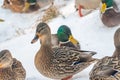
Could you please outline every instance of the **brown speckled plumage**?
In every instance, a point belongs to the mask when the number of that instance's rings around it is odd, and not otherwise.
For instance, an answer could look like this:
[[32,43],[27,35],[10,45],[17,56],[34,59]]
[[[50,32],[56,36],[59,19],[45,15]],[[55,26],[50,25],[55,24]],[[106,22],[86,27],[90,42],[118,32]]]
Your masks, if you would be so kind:
[[113,52],[113,56],[111,57],[107,56],[98,61],[93,68],[90,73],[90,80],[120,80],[120,38],[119,40],[120,36],[120,28],[116,30],[118,31],[115,32],[114,39],[115,49],[116,47],[114,54]]
[[[37,27],[36,34],[37,37],[38,35],[41,42],[41,46],[40,49],[37,53],[35,57],[35,65],[38,71],[45,76],[50,78],[57,79],[62,79],[75,74],[81,71],[87,67],[92,63],[96,60],[95,59],[91,57],[97,52],[88,51],[84,51],[73,48],[62,46],[64,47],[56,47],[52,48],[51,41],[51,34],[49,26],[45,23],[39,23]],[[34,43],[35,39],[33,39],[32,43]]]
[[[1,67],[0,70],[0,80],[25,80],[26,74],[26,72],[21,63],[21,62],[14,58],[11,58],[12,61],[14,61],[7,66],[6,64],[6,67]],[[7,55],[7,56],[3,57],[5,58],[0,57],[0,61],[1,59],[3,61],[4,59],[5,63],[0,63],[0,64],[4,64],[3,65],[7,63],[8,56],[9,58],[11,57]],[[4,51],[6,52],[5,49]],[[2,50],[2,52],[3,52],[3,51]],[[1,54],[1,53],[0,52],[0,54]]]

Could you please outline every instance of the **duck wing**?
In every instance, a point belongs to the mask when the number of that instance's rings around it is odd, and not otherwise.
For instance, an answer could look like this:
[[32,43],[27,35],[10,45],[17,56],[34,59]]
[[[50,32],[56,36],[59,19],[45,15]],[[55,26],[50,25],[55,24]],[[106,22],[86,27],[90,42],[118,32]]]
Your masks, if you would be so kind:
[[113,78],[116,80],[116,79],[116,76],[119,77],[119,78],[119,79],[117,79],[118,80],[120,79],[120,63],[120,59],[116,58],[118,57],[115,58],[106,56],[107,57],[105,57],[97,62],[93,68],[90,73],[90,77],[92,80],[97,79],[98,79],[98,75],[99,76],[99,80],[105,78],[103,79],[110,80]]
[[23,67],[21,62],[14,58],[13,59],[12,69],[15,74],[15,76],[18,80],[21,79],[19,80],[24,80],[26,76],[26,72],[24,68]]
[[96,54],[96,52],[90,51],[85,51],[79,50],[69,47],[68,47],[62,46],[64,47],[53,48],[54,53],[53,56],[53,66],[57,69],[55,70],[61,73],[75,73],[82,70],[90,65],[93,60],[92,55]]

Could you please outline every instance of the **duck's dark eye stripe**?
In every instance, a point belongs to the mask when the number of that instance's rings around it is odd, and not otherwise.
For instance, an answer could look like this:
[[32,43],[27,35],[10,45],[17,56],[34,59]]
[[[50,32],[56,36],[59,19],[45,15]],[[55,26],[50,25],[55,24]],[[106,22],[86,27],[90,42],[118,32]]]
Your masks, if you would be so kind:
[[2,57],[2,59],[5,59],[7,57]]
[[36,32],[40,32],[42,30],[46,27],[48,26],[45,24],[40,24],[42,25],[38,25]]
[[1,52],[0,55],[0,57],[3,57],[4,56],[4,52]]
[[38,28],[36,32],[39,32],[45,28],[42,27],[40,28]]

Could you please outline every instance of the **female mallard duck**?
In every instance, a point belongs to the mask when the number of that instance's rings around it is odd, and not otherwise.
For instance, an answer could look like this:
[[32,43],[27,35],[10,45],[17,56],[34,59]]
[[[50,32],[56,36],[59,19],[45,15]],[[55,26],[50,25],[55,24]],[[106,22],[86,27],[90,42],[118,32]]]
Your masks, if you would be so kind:
[[111,27],[116,26],[120,24],[120,4],[119,0],[102,0],[102,4],[101,11],[102,14],[101,19],[104,25],[109,26],[107,27]]
[[[69,47],[64,47],[66,46],[60,47],[56,47],[52,48],[51,41],[51,32],[49,26],[45,23],[39,23],[37,27],[35,36],[33,40],[30,42],[32,43],[36,42],[39,38],[40,40],[41,46],[39,51],[37,53],[35,57],[35,65],[38,71],[45,76],[50,78],[57,79],[68,80],[66,79],[73,77],[71,76],[81,71],[87,67],[97,59],[92,58],[92,54],[93,55],[97,53],[90,51],[81,51],[77,49]],[[90,53],[91,54],[86,54],[86,53]]]
[[80,47],[79,43],[72,35],[71,31],[69,27],[65,25],[62,25],[58,28],[57,33],[58,34],[52,34],[52,45],[55,46],[59,46],[57,45],[61,46],[65,46],[72,47],[79,49],[80,49]]
[[3,6],[4,8],[8,8],[15,12],[32,12],[38,10],[40,7],[37,2],[37,0],[25,0],[27,1],[23,0],[4,0]]
[[119,40],[120,36],[120,27],[115,33],[114,37],[114,41],[115,47],[116,48],[114,53],[112,57],[109,57],[107,56],[97,62],[90,73],[90,80],[120,80],[120,63],[119,65],[120,61],[120,38]]
[[95,9],[99,7],[100,1],[101,0],[75,0],[75,6],[76,10],[80,11],[79,12],[79,14],[82,18],[83,15],[81,9]]
[[2,50],[0,53],[0,80],[25,80],[26,74],[26,72],[21,63],[21,62],[14,58],[13,59],[11,53],[7,50]]

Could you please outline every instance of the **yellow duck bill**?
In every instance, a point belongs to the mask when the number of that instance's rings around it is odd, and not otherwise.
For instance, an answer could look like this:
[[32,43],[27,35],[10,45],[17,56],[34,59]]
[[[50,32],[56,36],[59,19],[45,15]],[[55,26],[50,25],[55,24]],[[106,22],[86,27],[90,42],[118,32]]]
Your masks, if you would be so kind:
[[30,6],[30,3],[26,2],[25,1],[25,5],[22,11],[24,12],[28,10]]
[[69,40],[74,44],[78,44],[78,41],[71,35],[70,34]]
[[101,12],[102,13],[104,13],[106,9],[107,6],[106,3],[102,3]]

